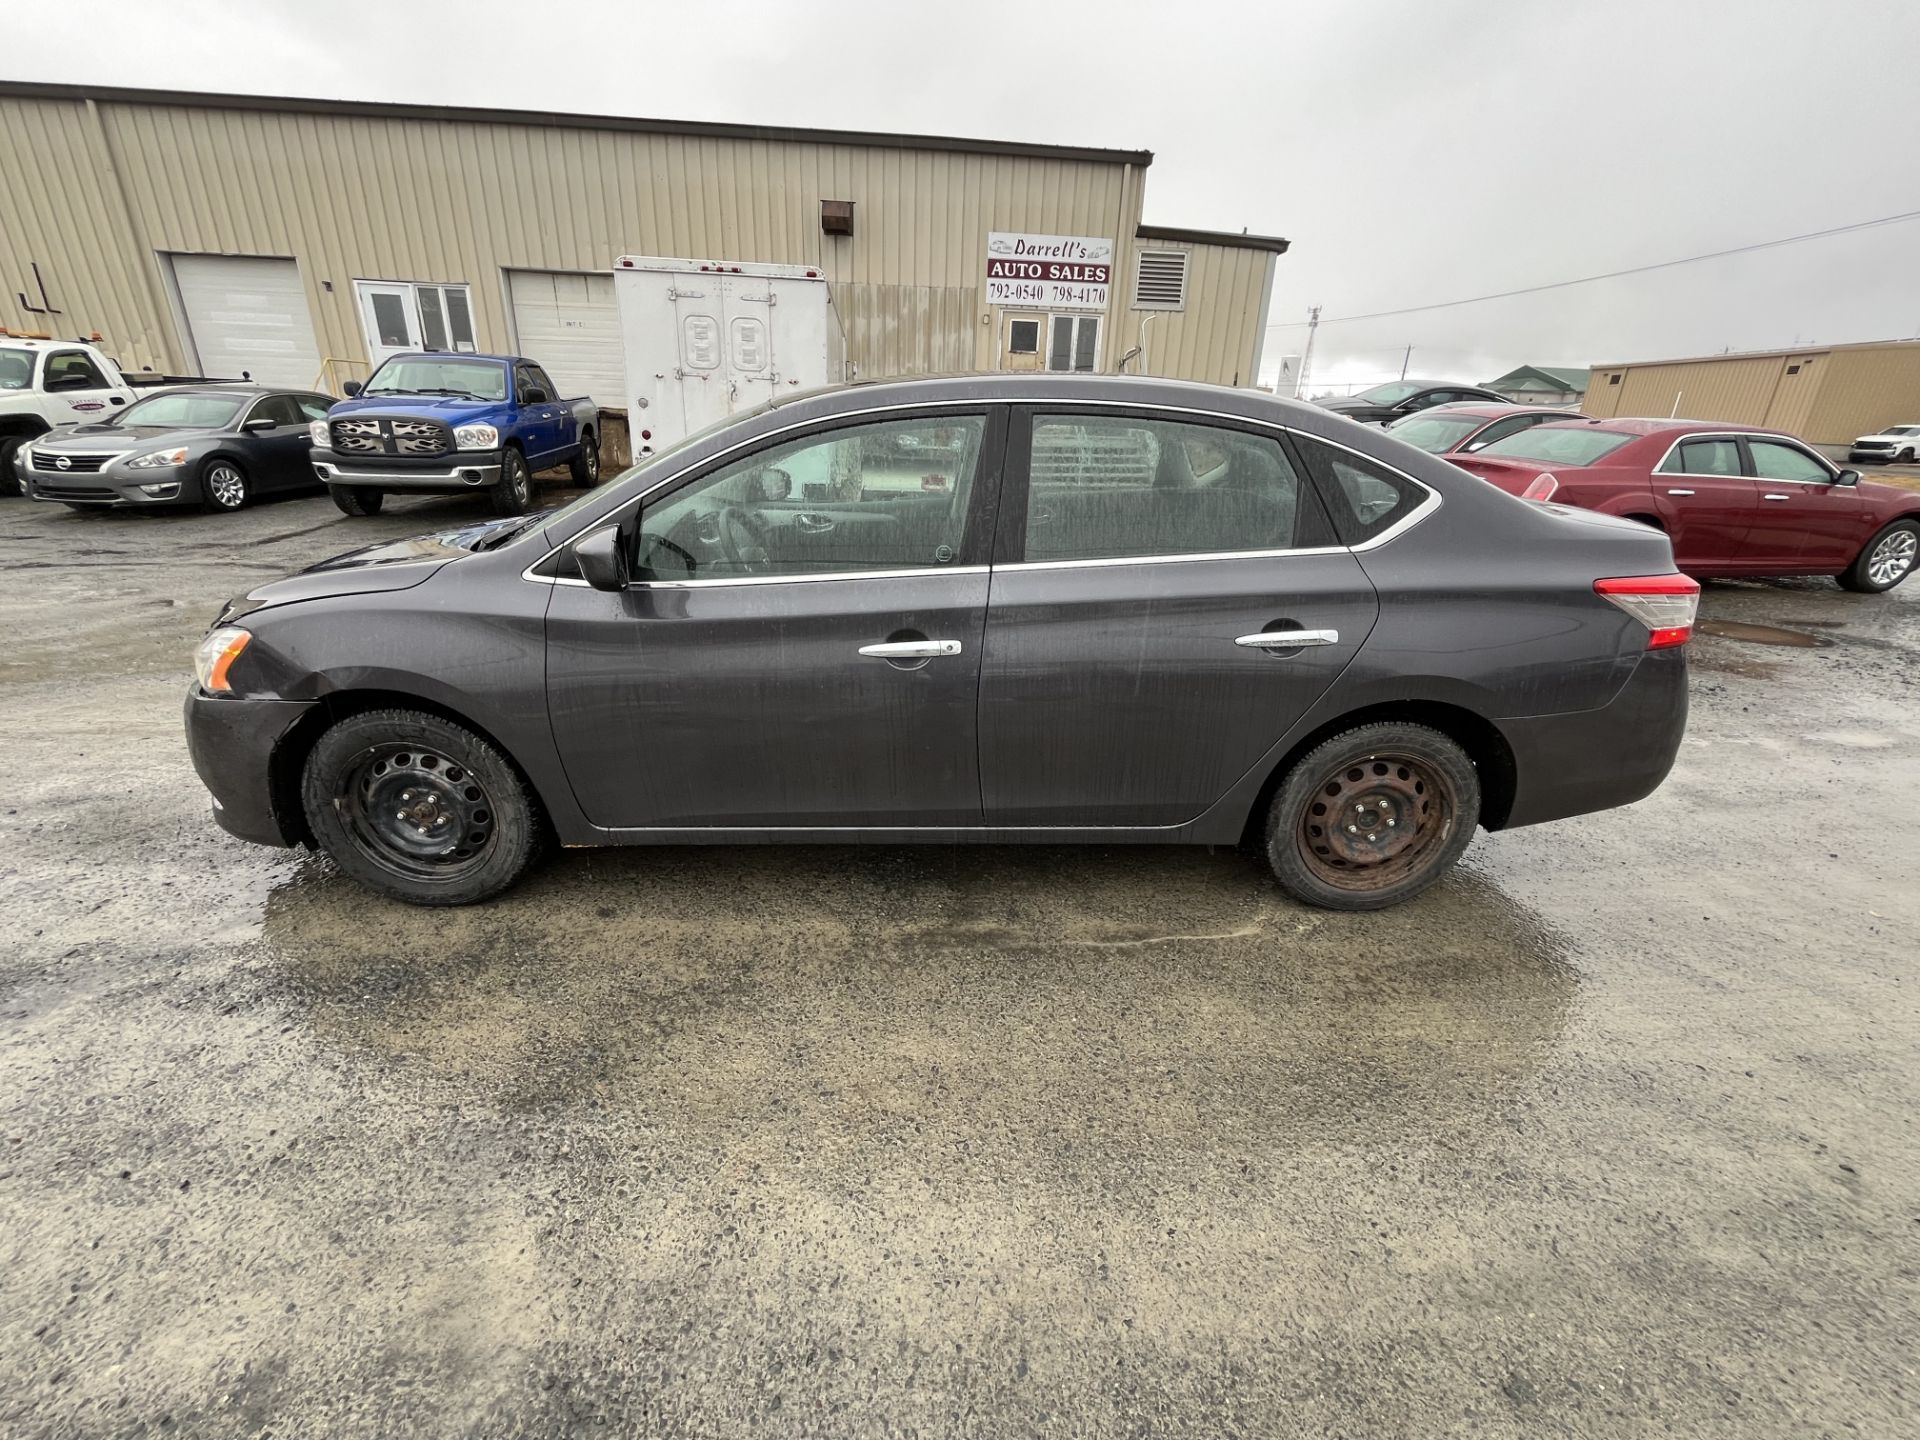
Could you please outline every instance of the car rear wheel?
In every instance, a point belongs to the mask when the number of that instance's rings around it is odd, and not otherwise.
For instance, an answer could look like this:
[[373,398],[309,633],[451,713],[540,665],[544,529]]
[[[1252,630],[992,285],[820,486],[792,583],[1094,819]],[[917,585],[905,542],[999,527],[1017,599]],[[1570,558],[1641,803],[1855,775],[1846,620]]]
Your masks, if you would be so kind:
[[581,487],[591,488],[599,483],[600,463],[598,449],[598,438],[590,431],[583,431],[579,448],[569,466],[571,478]]
[[517,515],[526,513],[531,508],[533,493],[532,476],[524,456],[516,449],[510,447],[502,452],[501,476],[492,491],[494,510],[501,515]]
[[251,496],[245,474],[235,462],[224,458],[215,458],[207,462],[202,468],[200,475],[202,509],[208,513],[228,513],[242,508]]
[[377,514],[381,510],[386,492],[377,489],[360,486],[328,485],[328,490],[333,502],[340,511],[349,516],[369,516]]
[[1289,773],[1272,800],[1266,827],[1266,855],[1281,886],[1297,899],[1322,908],[1353,911],[1382,909],[1402,902],[1434,884],[1466,849],[1478,821],[1481,798],[1479,780],[1471,760],[1453,740],[1428,726],[1390,722],[1364,725],[1332,737],[1300,760]]
[[1902,583],[1913,570],[1920,555],[1920,524],[1912,519],[1903,519],[1887,526],[1870,540],[1850,567],[1838,579],[1845,589],[1865,593],[1877,593],[1889,590]]
[[302,776],[302,804],[311,832],[341,870],[369,889],[415,905],[448,906],[474,903],[497,894],[518,879],[538,854],[543,829],[536,801],[512,765],[487,741],[447,719],[421,711],[383,710],[347,717],[322,734],[307,759]]

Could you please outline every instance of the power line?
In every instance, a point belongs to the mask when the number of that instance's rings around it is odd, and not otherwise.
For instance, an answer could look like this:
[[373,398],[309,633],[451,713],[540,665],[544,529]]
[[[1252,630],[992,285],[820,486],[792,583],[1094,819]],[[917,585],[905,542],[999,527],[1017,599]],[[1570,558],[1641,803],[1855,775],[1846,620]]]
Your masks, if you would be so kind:
[[[1920,218],[1920,209],[1832,228],[1583,277],[1460,299],[1351,316],[1319,318],[1318,324],[1350,323],[1412,314],[1565,288],[1815,240]],[[1310,322],[1272,322],[1265,328],[1298,328]]]

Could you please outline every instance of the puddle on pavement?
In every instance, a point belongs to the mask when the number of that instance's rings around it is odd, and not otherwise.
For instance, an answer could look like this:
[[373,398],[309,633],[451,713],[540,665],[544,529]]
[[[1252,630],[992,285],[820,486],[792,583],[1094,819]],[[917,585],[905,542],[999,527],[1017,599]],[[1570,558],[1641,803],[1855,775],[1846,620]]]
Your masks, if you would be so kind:
[[1534,1079],[1563,1034],[1579,982],[1563,940],[1485,879],[1463,870],[1412,904],[1372,915],[1325,915],[1287,902],[1253,859],[1223,850],[743,848],[567,854],[497,903],[432,912],[372,900],[337,875],[305,871],[269,899],[259,975],[320,1042],[426,1099],[529,1110],[644,1109],[651,1124],[711,1136],[764,1130],[810,1149],[871,1143],[848,1130],[846,1107],[879,1112],[874,1125],[920,1114],[962,1128],[1060,1112],[1101,1130],[1188,1128],[1218,1137],[1221,1118],[1281,1143],[1355,1112],[1476,1113]]
[[1825,648],[1833,644],[1832,639],[1795,630],[1743,622],[1719,620],[1703,620],[1696,625],[1696,630],[1701,633],[1727,639],[1766,645],[1795,648]]

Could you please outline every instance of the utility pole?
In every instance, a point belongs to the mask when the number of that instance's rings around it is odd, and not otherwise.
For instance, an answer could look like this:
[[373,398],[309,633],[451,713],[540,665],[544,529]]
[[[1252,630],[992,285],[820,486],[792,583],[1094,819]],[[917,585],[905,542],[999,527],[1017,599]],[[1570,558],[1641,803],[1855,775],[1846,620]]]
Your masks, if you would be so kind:
[[1308,334],[1296,380],[1294,398],[1299,399],[1305,396],[1308,377],[1310,369],[1316,332],[1321,313],[1321,306],[1315,305],[1309,308]]
[[1403,363],[1399,378],[1404,381],[1410,364],[1410,357],[1413,346],[1410,343],[1406,348],[1403,358]]

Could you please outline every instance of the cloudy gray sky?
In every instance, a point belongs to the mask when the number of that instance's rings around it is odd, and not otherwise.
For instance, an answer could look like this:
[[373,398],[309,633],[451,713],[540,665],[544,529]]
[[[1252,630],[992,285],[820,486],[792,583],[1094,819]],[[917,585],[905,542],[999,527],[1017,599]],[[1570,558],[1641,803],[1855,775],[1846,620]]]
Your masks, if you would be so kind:
[[[616,0],[307,6],[259,0],[4,0],[8,39],[0,74],[14,78],[954,134],[1155,150],[1145,213],[1150,222],[1283,234],[1296,244],[1278,263],[1266,370],[1303,345],[1306,307],[1346,317],[1548,283],[1920,210],[1920,0],[1505,0],[1251,0],[1103,4],[836,0],[663,5]],[[1410,343],[1415,374],[1482,380],[1517,363],[1567,364],[1920,334],[1920,221],[1510,300],[1321,328],[1315,380],[1357,382],[1396,375]]]

